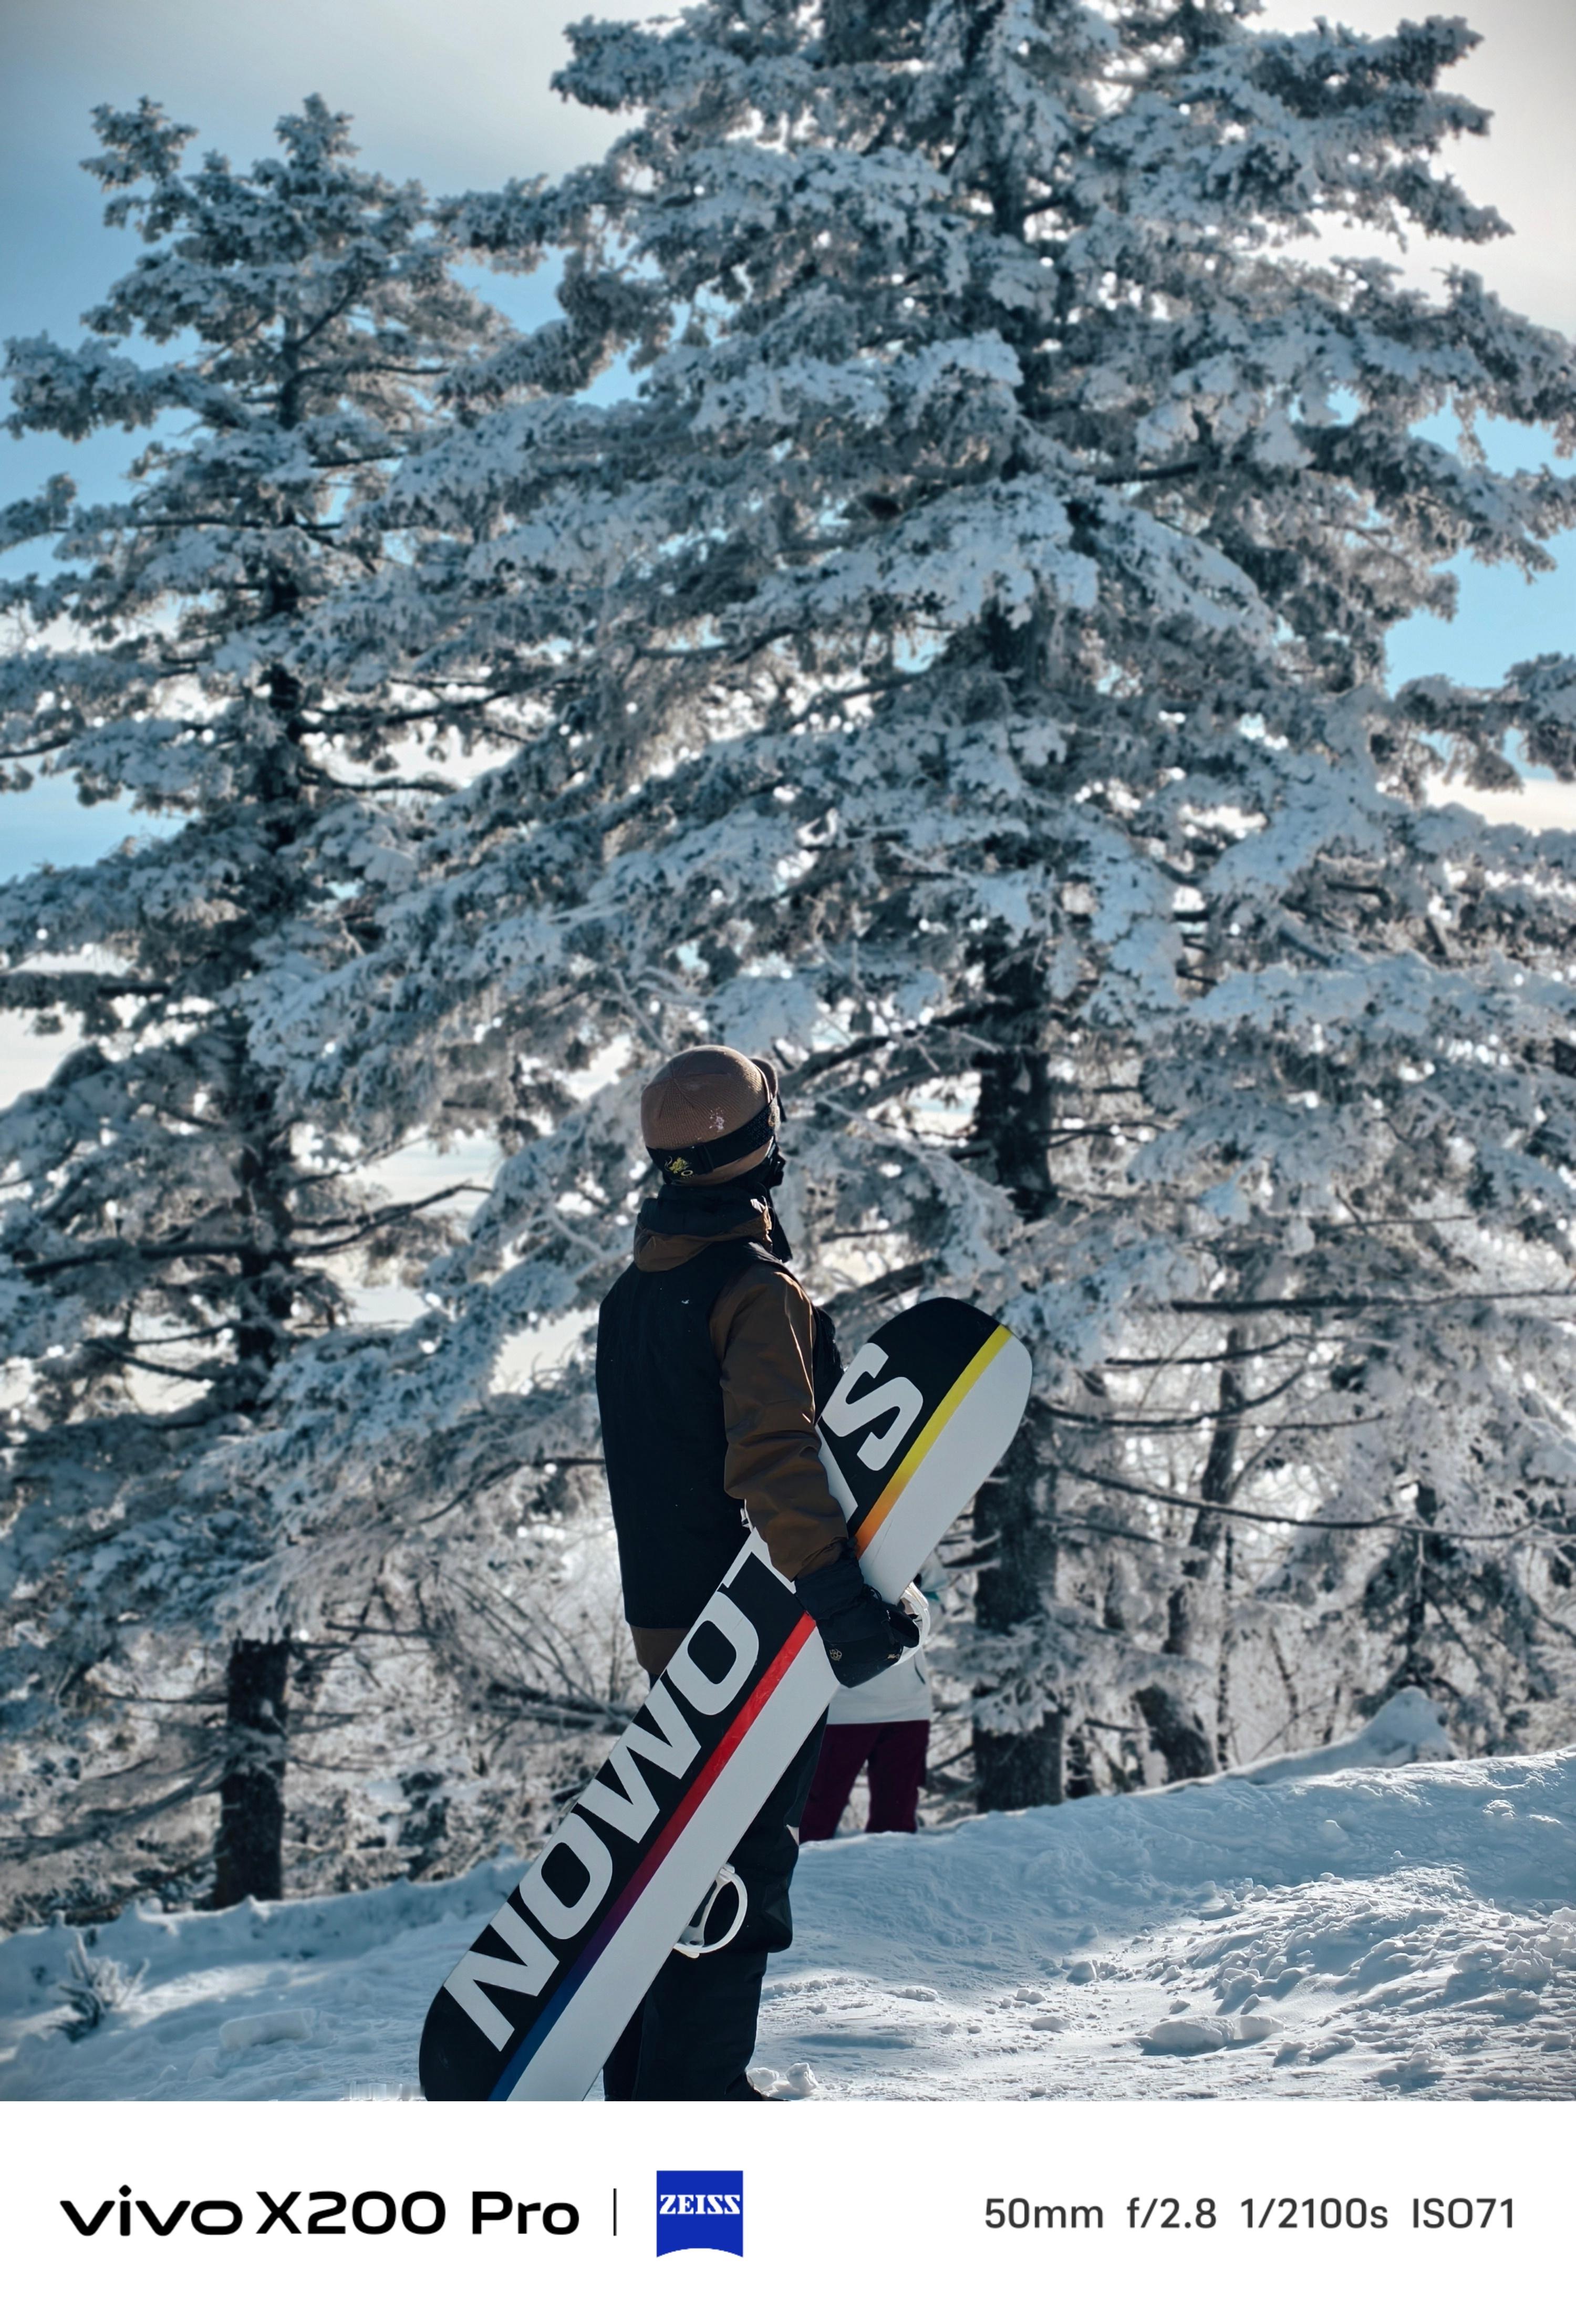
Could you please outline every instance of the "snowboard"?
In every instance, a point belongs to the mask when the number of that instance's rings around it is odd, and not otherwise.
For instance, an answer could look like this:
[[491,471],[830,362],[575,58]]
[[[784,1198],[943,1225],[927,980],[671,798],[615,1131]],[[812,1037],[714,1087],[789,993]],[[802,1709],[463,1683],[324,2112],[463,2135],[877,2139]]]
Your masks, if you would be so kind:
[[[816,1627],[752,1532],[622,1738],[438,1992],[426,2017],[419,2054],[420,2086],[428,2099],[584,2099],[612,2048],[733,1848],[833,1697],[837,1685]],[[871,1583],[894,1601],[1009,1447],[1028,1402],[1031,1363],[1023,1344],[989,1315],[960,1301],[935,1297],[887,1320],[854,1354],[818,1417],[821,1458]]]

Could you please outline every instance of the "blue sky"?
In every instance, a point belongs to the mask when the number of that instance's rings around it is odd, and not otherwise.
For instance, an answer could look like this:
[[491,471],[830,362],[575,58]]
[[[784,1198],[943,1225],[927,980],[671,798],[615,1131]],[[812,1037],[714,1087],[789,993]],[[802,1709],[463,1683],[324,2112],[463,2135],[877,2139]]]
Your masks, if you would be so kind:
[[[272,122],[312,89],[355,115],[364,161],[388,174],[451,189],[566,168],[601,151],[613,129],[609,117],[566,106],[547,86],[566,51],[558,28],[575,0],[272,0],[263,7],[218,7],[200,0],[8,0],[0,14],[0,72],[7,89],[7,137],[0,154],[0,336],[79,336],[78,315],[131,261],[135,244],[102,227],[100,191],[78,166],[93,143],[89,115],[96,102],[125,105],[148,93],[199,130],[198,151],[216,146],[242,162],[269,149]],[[1576,89],[1576,0],[1464,0],[1486,40],[1458,85],[1497,110],[1496,135],[1464,147],[1452,165],[1475,198],[1495,201],[1519,232],[1470,259],[1505,296],[1544,322],[1576,329],[1576,286],[1569,224],[1576,209],[1570,105]],[[1463,682],[1491,683],[1512,659],[1571,647],[1576,625],[1576,546],[1567,535],[1559,572],[1530,586],[1511,569],[1464,567],[1456,622],[1415,622],[1396,636],[1393,661],[1400,677],[1444,669]],[[143,822],[112,804],[85,812],[60,782],[0,798],[0,870],[22,872],[39,860],[88,861]],[[0,438],[0,503],[34,489],[47,474],[66,467],[93,496],[112,493],[132,451],[124,437],[81,446]],[[1548,447],[1528,430],[1488,430],[1489,456],[1508,465],[1535,464]],[[1366,30],[1387,29],[1406,12],[1398,0],[1343,0],[1339,15]],[[532,282],[494,286],[521,321],[546,311],[548,286]],[[1318,12],[1313,0],[1269,0],[1273,23],[1304,25]],[[1456,254],[1432,248],[1407,254],[1407,273],[1425,274]],[[604,14],[657,13],[625,2]]]

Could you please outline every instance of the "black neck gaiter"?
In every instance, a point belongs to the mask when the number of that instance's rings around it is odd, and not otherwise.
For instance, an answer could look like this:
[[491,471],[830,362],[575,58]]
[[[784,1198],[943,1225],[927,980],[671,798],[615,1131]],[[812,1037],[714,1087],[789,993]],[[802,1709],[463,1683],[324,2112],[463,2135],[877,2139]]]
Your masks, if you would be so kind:
[[773,1256],[786,1263],[792,1259],[792,1249],[778,1218],[771,1194],[785,1175],[782,1157],[775,1151],[749,1173],[716,1186],[700,1188],[664,1183],[641,1208],[639,1224],[656,1232],[716,1237],[753,1219],[757,1206],[764,1206],[770,1221],[768,1246]]

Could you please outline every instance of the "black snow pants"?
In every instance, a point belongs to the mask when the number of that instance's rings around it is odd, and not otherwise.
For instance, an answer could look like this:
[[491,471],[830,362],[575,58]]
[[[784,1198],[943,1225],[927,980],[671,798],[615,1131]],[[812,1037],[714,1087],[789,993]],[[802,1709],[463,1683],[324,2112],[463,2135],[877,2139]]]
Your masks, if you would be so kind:
[[768,1955],[792,1943],[792,1924],[788,1891],[798,1852],[797,1832],[818,1757],[825,1720],[815,1728],[729,1857],[745,1886],[748,1910],[735,1938],[722,1950],[696,1959],[671,1952],[604,2065],[604,2097],[611,2100],[751,2100],[756,2095],[745,2073],[754,2049],[760,1997]]

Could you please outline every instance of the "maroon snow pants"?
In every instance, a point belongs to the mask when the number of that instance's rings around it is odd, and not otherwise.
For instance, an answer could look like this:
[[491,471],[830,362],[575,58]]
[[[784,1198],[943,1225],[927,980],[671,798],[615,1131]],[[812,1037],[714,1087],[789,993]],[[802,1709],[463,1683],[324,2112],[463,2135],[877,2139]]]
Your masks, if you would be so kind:
[[916,1831],[917,1802],[925,1770],[929,1729],[928,1720],[828,1725],[824,1733],[818,1761],[800,1828],[801,1843],[826,1840],[834,1835],[861,1769],[867,1766],[870,1798],[869,1832]]

